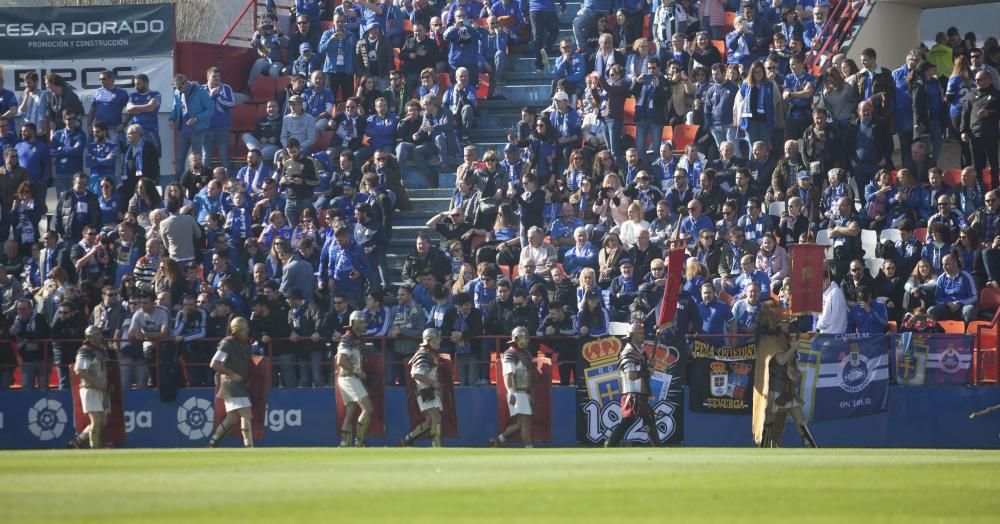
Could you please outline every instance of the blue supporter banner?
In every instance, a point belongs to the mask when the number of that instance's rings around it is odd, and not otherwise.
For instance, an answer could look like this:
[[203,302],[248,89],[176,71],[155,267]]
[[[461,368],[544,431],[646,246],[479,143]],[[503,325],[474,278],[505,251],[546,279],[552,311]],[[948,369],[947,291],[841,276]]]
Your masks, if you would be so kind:
[[810,341],[805,341],[799,351],[799,368],[802,373],[800,390],[806,416],[812,420],[833,420],[875,414],[886,410],[888,405],[889,369],[889,335],[818,335]]
[[966,335],[939,334],[923,335],[907,332],[897,335],[895,342],[895,371],[897,383],[903,385],[964,385],[968,382],[973,356],[973,337]]

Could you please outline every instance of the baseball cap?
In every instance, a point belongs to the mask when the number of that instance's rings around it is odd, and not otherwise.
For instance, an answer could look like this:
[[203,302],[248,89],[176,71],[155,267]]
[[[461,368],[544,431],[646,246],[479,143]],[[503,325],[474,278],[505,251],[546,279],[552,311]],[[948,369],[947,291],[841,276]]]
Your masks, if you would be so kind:
[[298,300],[304,300],[305,298],[303,291],[299,288],[292,288],[287,292],[286,297],[287,299]]
[[300,44],[299,49],[300,52],[305,51],[311,51],[311,47],[309,43],[308,42],[304,42]]
[[293,95],[288,98],[288,102],[302,102],[303,98],[299,95],[295,94],[297,95]]
[[810,180],[811,176],[809,172],[802,170],[797,173],[797,179],[802,180]]
[[553,97],[553,100],[558,101],[568,101],[569,97],[567,93],[562,91],[559,91],[561,92],[557,92]]
[[513,144],[507,144],[504,149],[504,153],[517,152],[519,150],[517,146]]

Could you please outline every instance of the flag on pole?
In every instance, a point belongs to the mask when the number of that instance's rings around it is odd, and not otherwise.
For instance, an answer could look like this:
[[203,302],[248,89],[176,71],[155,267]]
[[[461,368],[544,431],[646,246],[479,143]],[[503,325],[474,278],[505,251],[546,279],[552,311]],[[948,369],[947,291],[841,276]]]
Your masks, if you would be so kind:
[[817,244],[792,244],[789,249],[791,288],[790,306],[789,310],[791,315],[819,314],[822,310],[823,284],[822,274],[825,263],[825,246]]
[[680,290],[684,272],[685,252],[682,246],[669,251],[666,262],[667,278],[661,303],[661,308],[657,324],[658,327],[671,327],[675,317]]

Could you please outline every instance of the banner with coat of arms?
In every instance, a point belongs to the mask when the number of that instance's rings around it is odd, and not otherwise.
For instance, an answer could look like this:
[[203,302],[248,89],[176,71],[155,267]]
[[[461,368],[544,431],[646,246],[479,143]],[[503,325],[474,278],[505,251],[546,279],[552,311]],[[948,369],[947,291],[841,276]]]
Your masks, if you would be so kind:
[[967,335],[951,334],[917,334],[910,332],[905,332],[895,336],[895,375],[897,383],[901,385],[963,385],[968,383],[973,355],[973,337]]
[[798,352],[799,368],[802,373],[800,388],[804,414],[811,420],[833,420],[868,415],[886,411],[888,406],[889,374],[889,350],[890,337],[886,335],[855,334],[851,335],[818,335],[810,340],[803,340]]
[[[581,350],[583,372],[577,374],[577,440],[579,444],[590,445],[603,443],[621,422],[621,389],[618,368],[618,356],[624,344],[618,337],[611,336],[584,343]],[[686,343],[683,337],[669,336],[644,342],[643,349],[646,353],[651,367],[651,402],[661,443],[669,445],[680,445],[683,441],[683,400],[685,380]],[[623,437],[626,442],[649,443],[648,436],[640,420]]]
[[756,343],[730,347],[717,345],[701,340],[695,340],[691,350],[691,358],[688,368],[688,378],[690,385],[690,398],[689,406],[692,412],[711,414],[750,414],[752,405],[754,372],[756,353]]

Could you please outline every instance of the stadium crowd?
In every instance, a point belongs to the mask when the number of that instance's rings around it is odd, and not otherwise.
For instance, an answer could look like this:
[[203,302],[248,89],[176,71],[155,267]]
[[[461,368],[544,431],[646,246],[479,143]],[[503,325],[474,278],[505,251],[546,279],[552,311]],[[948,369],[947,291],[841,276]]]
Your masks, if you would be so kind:
[[[680,244],[687,250],[682,289],[673,331],[685,334],[753,333],[762,300],[788,300],[788,246],[805,241],[829,245],[823,314],[801,321],[804,328],[828,333],[884,332],[910,314],[968,322],[978,318],[980,294],[1000,281],[998,42],[947,29],[932,48],[916,47],[895,70],[879,63],[876,49],[861,50],[861,64],[837,54],[814,76],[809,52],[821,43],[832,0],[585,1],[573,22],[573,38],[558,39],[555,0],[399,2],[296,0],[290,35],[282,34],[276,11],[263,16],[250,44],[257,58],[248,75],[290,77],[284,97],[266,102],[266,116],[243,139],[250,152],[236,163],[227,150],[233,110],[247,95],[233,91],[213,66],[202,84],[180,73],[173,79],[171,129],[158,129],[156,114],[164,100],[140,74],[127,92],[107,70],[89,109],[59,75],[25,75],[21,94],[0,87],[0,241],[0,301],[3,309],[0,387],[11,387],[18,365],[22,389],[45,388],[50,365],[68,388],[68,368],[86,325],[99,325],[122,361],[124,386],[210,385],[208,363],[233,314],[247,316],[258,351],[273,355],[276,387],[329,386],[330,343],[344,333],[351,311],[365,311],[369,337],[389,337],[390,384],[402,379],[402,366],[425,326],[443,333],[442,351],[457,355],[463,385],[488,385],[489,336],[509,336],[514,326],[525,326],[559,354],[567,383],[582,340],[607,335],[610,322],[641,322],[654,333],[667,277],[666,252]],[[481,99],[496,99],[511,46],[531,46],[541,78],[552,77],[552,105],[523,108],[502,149],[480,153],[469,141]],[[390,281],[386,258],[395,215],[412,207],[405,189],[410,160],[427,180],[454,167],[457,181],[449,207],[433,215],[420,235],[404,263],[400,286]],[[160,187],[160,144],[178,135],[174,181]],[[662,138],[666,126],[698,128],[682,148]],[[960,165],[941,165],[943,143],[953,141],[961,147]],[[44,193],[51,184],[59,194],[55,210],[47,210]],[[186,379],[179,378],[178,356],[186,362]],[[727,33],[726,10],[738,12]],[[481,72],[490,88],[477,93]]]

